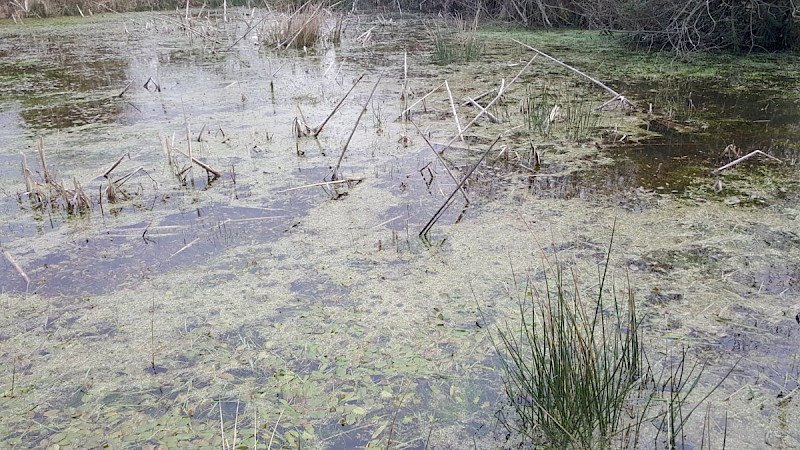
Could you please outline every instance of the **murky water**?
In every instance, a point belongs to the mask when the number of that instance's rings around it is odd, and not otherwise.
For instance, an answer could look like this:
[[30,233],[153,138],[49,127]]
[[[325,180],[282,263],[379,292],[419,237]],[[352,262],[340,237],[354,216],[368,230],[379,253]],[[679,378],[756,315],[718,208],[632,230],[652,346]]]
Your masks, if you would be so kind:
[[[229,445],[336,448],[390,445],[411,448],[461,448],[466,441],[484,449],[502,446],[504,433],[495,416],[505,401],[490,331],[516,315],[515,285],[524,273],[541,274],[541,249],[556,249],[591,289],[614,222],[617,226],[613,269],[628,276],[647,313],[651,347],[672,349],[687,343],[709,367],[704,384],[712,385],[738,360],[738,368],[711,401],[728,407],[731,425],[754,422],[769,435],[742,426],[727,438],[739,448],[757,448],[764,442],[791,449],[800,438],[788,425],[798,415],[796,407],[780,400],[797,388],[796,347],[800,260],[797,87],[794,78],[777,78],[734,89],[723,79],[690,80],[670,85],[611,77],[600,62],[590,68],[639,103],[639,112],[593,111],[580,105],[606,102],[603,91],[543,61],[531,65],[503,103],[492,109],[500,124],[482,120],[438,160],[419,132],[439,150],[476,112],[459,104],[460,125],[454,123],[447,91],[439,90],[413,110],[414,125],[397,119],[403,109],[404,51],[408,52],[409,103],[415,101],[447,79],[456,99],[476,95],[513,78],[529,58],[499,33],[488,34],[487,54],[478,64],[434,66],[428,54],[426,28],[435,18],[406,18],[384,26],[375,16],[350,16],[342,46],[276,52],[264,43],[272,18],[245,34],[267,11],[236,11],[226,24],[217,13],[195,19],[189,32],[175,13],[145,13],[0,24],[0,217],[2,325],[0,343],[3,445],[24,448],[165,445],[171,447],[220,448],[224,439]],[[69,214],[59,202],[37,208],[28,198],[20,167],[23,152],[36,180],[45,182],[37,147],[40,140],[51,176],[70,189],[77,180],[92,200],[91,211]],[[545,92],[594,124],[582,130],[561,117],[546,128],[522,117]],[[498,134],[504,136],[423,241],[417,235]],[[291,122],[302,114],[312,126],[320,125],[361,74],[364,78],[317,139],[295,136]],[[592,52],[569,44],[572,34],[527,35],[560,57],[590,58]],[[759,157],[715,177],[708,173],[733,158],[722,151],[732,143],[743,153],[759,148],[782,162]],[[115,202],[108,199],[104,175],[119,158],[111,180],[130,174]],[[355,181],[325,185],[364,105],[338,175]],[[180,149],[222,173],[213,181],[197,164],[191,170]],[[181,175],[176,177],[164,149],[168,147]],[[363,44],[354,39],[372,28],[372,40]],[[367,103],[380,73],[384,77]]]

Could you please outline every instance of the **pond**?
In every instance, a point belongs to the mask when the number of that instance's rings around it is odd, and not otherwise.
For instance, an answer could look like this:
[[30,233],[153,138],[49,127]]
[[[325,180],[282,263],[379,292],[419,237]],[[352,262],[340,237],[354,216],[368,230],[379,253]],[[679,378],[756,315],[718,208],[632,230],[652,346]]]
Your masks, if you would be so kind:
[[[538,283],[555,260],[569,268],[580,291],[595,292],[609,245],[614,287],[632,291],[645,317],[645,339],[653,354],[665,359],[684,348],[705,367],[696,400],[724,380],[692,418],[686,445],[701,446],[701,428],[732,448],[799,447],[797,402],[790,401],[800,385],[797,347],[800,343],[800,112],[800,59],[797,55],[699,56],[695,59],[628,52],[608,36],[576,31],[538,32],[491,28],[478,30],[483,55],[470,63],[433,64],[431,36],[452,24],[436,17],[349,15],[343,19],[343,37],[311,48],[276,50],[269,39],[281,17],[259,9],[222,12],[116,14],[0,23],[0,305],[0,437],[8,448],[465,448],[495,448],[516,444],[501,423],[509,408],[495,342],[496,330],[515,326],[526,282]],[[594,83],[519,46],[515,38],[587,72],[628,97],[636,106],[597,108],[612,98]],[[502,85],[504,96],[488,109],[496,120],[479,118],[468,97],[487,105]],[[455,190],[452,202],[423,239],[418,235]],[[710,172],[756,149],[765,152],[714,175]],[[317,137],[297,136],[304,123],[320,131]],[[333,15],[323,30],[337,27]]]

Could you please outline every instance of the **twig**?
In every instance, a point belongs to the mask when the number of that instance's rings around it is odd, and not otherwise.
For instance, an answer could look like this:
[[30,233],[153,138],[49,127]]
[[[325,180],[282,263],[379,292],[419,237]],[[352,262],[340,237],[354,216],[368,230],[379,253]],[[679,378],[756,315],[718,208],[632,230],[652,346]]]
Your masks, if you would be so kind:
[[[319,127],[315,129],[313,133],[313,137],[317,137],[327,123],[330,119],[338,110],[341,106],[345,100],[356,86],[363,78],[366,75],[361,74],[348,91],[342,98],[331,112]],[[302,117],[302,111],[301,114]]]
[[30,283],[30,279],[26,273],[9,252],[4,250],[3,254],[7,261],[14,267],[21,277],[25,280],[27,285],[31,284]]
[[480,158],[467,173],[458,185],[448,197],[421,231],[418,235],[424,239],[427,235],[432,227],[438,220],[449,205],[454,196],[477,168],[486,157],[501,138],[501,136],[498,136],[488,149],[483,154]]
[[367,109],[376,89],[380,82],[382,78],[382,73],[381,73],[363,107],[346,142],[343,148],[336,165],[333,170],[331,177],[331,180],[336,180],[339,168],[350,142],[357,128],[360,121]]
[[339,180],[327,181],[300,186],[286,189],[275,192],[278,193],[284,193],[292,191],[297,190],[314,187],[322,186],[326,186],[336,184],[340,184],[354,182],[360,183],[365,178],[346,178]]
[[740,163],[758,154],[765,156],[778,162],[783,163],[780,159],[774,157],[760,150],[754,150],[746,155],[739,158],[712,171],[711,174],[717,174],[722,171]]

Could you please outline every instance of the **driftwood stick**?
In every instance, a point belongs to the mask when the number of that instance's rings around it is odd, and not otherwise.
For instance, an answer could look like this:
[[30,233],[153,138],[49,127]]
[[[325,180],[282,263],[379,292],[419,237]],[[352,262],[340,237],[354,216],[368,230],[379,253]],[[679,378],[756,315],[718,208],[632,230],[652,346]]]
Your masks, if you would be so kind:
[[199,242],[200,238],[196,238],[190,242],[174,253],[167,258],[170,259],[191,247],[198,242]]
[[739,158],[712,171],[711,174],[717,174],[724,170],[740,163],[752,157],[760,154],[778,162],[783,163],[780,159],[774,157],[760,150],[754,150],[746,155]]
[[[313,133],[313,137],[317,137],[330,119],[339,109],[343,103],[353,90],[356,86],[363,78],[366,75],[361,74],[351,87],[338,103],[335,107],[323,122]],[[302,117],[302,111],[301,114]]]
[[175,151],[188,158],[195,164],[196,164],[203,169],[210,173],[214,175],[214,178],[220,178],[222,175],[222,173],[214,169],[207,164],[193,157],[188,157],[190,156],[176,148]]
[[476,101],[468,97],[466,104],[470,104],[474,106],[485,113],[492,123],[500,123],[499,119],[490,112],[484,108]]
[[467,173],[458,185],[449,196],[419,233],[420,237],[425,238],[433,226],[439,219],[448,206],[455,195],[481,163],[486,157],[501,138],[499,135],[485,152],[484,152],[480,158]]
[[30,283],[30,279],[26,273],[9,252],[4,250],[3,254],[6,259],[15,269],[21,277],[25,280],[27,285],[31,284]]
[[586,78],[598,86],[602,88],[611,94],[616,98],[619,98],[622,102],[630,103],[630,101],[622,95],[598,80],[579,70],[531,46],[512,38],[513,41],[562,66]]
[[338,171],[344,156],[348,147],[361,119],[366,112],[369,104],[382,78],[382,73],[381,73],[364,105],[345,144],[343,148],[336,165],[333,170],[331,178],[332,181],[337,179]]
[[418,104],[423,101],[429,96],[435,92],[439,89],[445,84],[441,82],[441,84],[437,86],[404,110],[400,115],[399,118],[403,118],[407,114]]
[[460,124],[455,105],[451,91],[449,87],[449,84],[447,80],[445,80],[445,85],[448,95],[455,123],[457,127],[459,139],[464,142],[463,131]]
[[360,183],[365,178],[345,178],[345,179],[330,181],[321,182],[304,185],[286,189],[275,192],[278,193],[284,193],[292,191],[314,187],[322,186],[326,186],[336,184],[340,184],[354,182]]
[[462,103],[462,106],[466,106],[470,104],[474,101],[478,101],[490,94],[496,91],[497,88],[493,88],[489,90],[482,93],[478,95],[473,98],[468,97],[467,100]]

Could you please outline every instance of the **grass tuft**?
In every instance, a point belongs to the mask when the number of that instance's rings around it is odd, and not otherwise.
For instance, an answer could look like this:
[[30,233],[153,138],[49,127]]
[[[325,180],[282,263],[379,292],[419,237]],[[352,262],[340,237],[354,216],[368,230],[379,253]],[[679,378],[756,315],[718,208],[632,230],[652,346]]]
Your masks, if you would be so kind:
[[633,293],[629,288],[621,301],[615,290],[606,288],[608,258],[600,276],[600,284],[596,299],[587,303],[581,298],[577,276],[573,273],[567,274],[560,263],[548,270],[542,295],[530,281],[519,304],[520,321],[518,327],[500,329],[495,344],[502,361],[505,378],[505,390],[514,413],[512,418],[503,421],[509,431],[519,434],[532,443],[550,448],[676,448],[683,443],[686,424],[693,412],[722,382],[715,387],[692,408],[687,411],[690,399],[703,373],[703,366],[688,363],[688,352],[684,349],[663,365],[658,378],[654,376],[642,343],[641,319],[638,314]]
[[485,51],[485,44],[480,41],[476,35],[477,22],[469,26],[462,20],[457,20],[456,26],[456,30],[443,28],[438,25],[428,31],[429,37],[434,46],[432,56],[433,63],[439,65],[446,65],[456,63],[466,63],[479,60],[483,55]]

